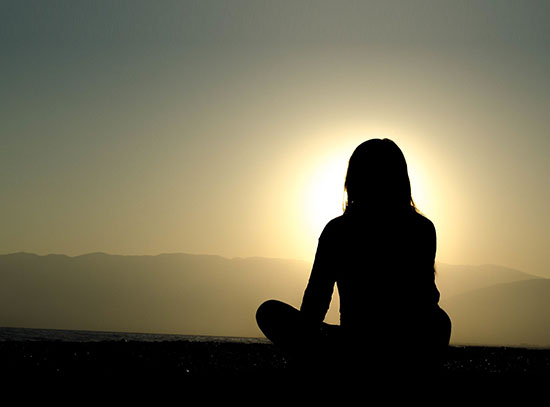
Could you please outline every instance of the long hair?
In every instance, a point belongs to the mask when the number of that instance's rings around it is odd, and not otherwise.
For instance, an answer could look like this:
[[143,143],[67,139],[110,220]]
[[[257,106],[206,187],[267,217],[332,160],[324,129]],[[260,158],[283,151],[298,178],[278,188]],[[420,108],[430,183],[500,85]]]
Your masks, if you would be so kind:
[[345,195],[344,208],[346,212],[351,208],[370,211],[402,211],[411,210],[416,211],[416,207],[412,198],[410,182],[405,158],[401,150],[392,140],[386,138],[382,139],[372,139],[364,142],[357,147],[350,158],[345,181]]

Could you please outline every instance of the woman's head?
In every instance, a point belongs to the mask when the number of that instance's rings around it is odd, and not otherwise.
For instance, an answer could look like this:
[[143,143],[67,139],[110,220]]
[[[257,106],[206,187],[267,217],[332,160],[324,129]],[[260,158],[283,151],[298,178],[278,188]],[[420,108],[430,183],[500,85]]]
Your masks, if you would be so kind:
[[371,139],[359,145],[355,150],[350,158],[345,182],[345,188],[347,195],[347,199],[345,203],[346,210],[352,207],[363,208],[367,210],[396,210],[415,209],[411,194],[411,189],[405,157],[397,145],[391,139]]

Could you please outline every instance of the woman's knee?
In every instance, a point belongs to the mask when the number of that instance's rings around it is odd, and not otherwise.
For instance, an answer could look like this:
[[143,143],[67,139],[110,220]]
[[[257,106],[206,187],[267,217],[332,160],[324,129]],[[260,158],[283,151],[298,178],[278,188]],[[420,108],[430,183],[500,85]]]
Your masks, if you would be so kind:
[[267,318],[272,315],[279,306],[278,303],[280,302],[276,300],[268,300],[261,304],[258,308],[256,312],[256,319],[258,322],[263,321]]
[[273,325],[277,323],[276,321],[281,319],[281,315],[286,305],[286,304],[274,299],[263,302],[258,308],[256,312],[256,320],[259,327],[266,334],[266,329],[270,329]]

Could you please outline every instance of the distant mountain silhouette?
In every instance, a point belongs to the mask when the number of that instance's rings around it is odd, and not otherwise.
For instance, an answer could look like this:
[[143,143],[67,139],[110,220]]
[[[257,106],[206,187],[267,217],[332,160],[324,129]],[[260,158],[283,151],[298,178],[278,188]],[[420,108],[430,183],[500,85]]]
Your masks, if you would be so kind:
[[[262,336],[255,322],[255,311],[259,304],[268,298],[276,298],[298,307],[311,269],[311,263],[292,260],[259,258],[229,259],[217,256],[180,254],[164,254],[156,256],[126,256],[97,253],[73,257],[58,255],[41,256],[25,253],[0,255],[0,326],[189,334],[228,336]],[[550,346],[549,304],[550,292],[549,280],[499,266],[455,266],[438,264],[437,280],[442,296],[442,305],[453,318],[453,343],[466,343]],[[327,322],[338,323],[338,296],[336,292]]]
[[79,329],[237,336],[262,336],[255,323],[255,310],[268,296],[280,297],[293,304],[299,304],[309,271],[309,264],[305,262],[261,258],[227,259],[217,256],[178,254],[166,254],[155,256],[125,256],[97,253],[71,257],[60,255],[39,256],[25,252],[0,256],[0,326]]
[[436,276],[437,285],[443,299],[449,298],[455,295],[482,288],[498,284],[541,278],[540,277],[509,268],[490,264],[473,266],[469,265],[452,265],[441,263],[437,263],[436,268],[437,271]]
[[448,312],[453,322],[453,330],[452,335],[454,343],[471,344],[550,347],[550,279],[531,279],[517,282],[496,285],[457,295],[441,303],[442,307]]

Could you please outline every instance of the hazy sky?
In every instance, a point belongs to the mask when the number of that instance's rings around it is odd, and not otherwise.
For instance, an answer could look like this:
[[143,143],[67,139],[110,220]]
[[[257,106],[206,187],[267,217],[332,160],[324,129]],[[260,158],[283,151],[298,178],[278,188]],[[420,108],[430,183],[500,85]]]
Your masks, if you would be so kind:
[[348,157],[359,143],[374,136],[394,139],[407,157],[415,201],[435,225],[438,233],[438,261],[456,264],[498,263],[550,278],[550,2],[544,1],[8,1],[0,0],[0,252],[62,253],[72,255],[100,251],[117,254],[204,253],[235,257],[261,256],[312,260],[318,236],[327,221],[341,213],[343,179]]

